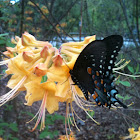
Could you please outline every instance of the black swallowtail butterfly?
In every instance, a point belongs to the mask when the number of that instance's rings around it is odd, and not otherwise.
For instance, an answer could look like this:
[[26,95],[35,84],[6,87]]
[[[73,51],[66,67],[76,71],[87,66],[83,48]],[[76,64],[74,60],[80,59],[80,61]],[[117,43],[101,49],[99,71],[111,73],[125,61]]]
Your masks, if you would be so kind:
[[113,103],[114,106],[116,102],[118,103],[125,108],[127,108],[127,106],[123,104],[120,100],[117,99],[116,94],[118,94],[118,92],[113,83],[114,77],[112,71],[114,67],[117,55],[121,48],[123,43],[123,39],[122,36],[118,35],[112,35],[107,37],[102,40],[96,40],[87,45],[80,54],[77,59],[74,66],[73,70],[70,70],[71,77],[74,83],[81,89],[84,94],[85,97],[88,101],[89,97],[88,93],[90,93],[93,98],[99,106],[102,105],[110,108]]

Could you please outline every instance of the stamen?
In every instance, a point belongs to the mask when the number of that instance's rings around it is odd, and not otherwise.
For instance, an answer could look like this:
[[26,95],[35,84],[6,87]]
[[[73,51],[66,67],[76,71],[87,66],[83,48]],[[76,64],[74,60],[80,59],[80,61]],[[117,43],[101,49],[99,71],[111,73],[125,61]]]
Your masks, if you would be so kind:
[[18,84],[11,90],[6,94],[1,96],[0,99],[0,106],[1,106],[10,100],[12,100],[10,99],[15,97],[17,93],[16,93],[19,88],[21,87],[25,80],[26,80],[27,76],[24,76]]
[[132,75],[119,72],[115,70],[114,71],[114,72],[125,76],[132,77],[136,77],[134,78],[139,77],[140,77],[140,75]]
[[69,105],[67,100],[67,108],[68,106],[67,114],[68,126],[70,131],[71,131],[70,124],[70,122],[72,122],[69,111]]
[[[101,123],[99,123],[92,118],[87,111],[89,109],[84,108],[84,107],[81,102],[82,102],[79,98],[78,100],[78,95],[76,94],[77,92],[75,88],[75,86],[71,86],[72,94],[73,92],[73,97],[76,103],[80,108],[84,110],[87,115],[96,123],[99,125]],[[70,79],[70,83],[72,83],[71,77]]]
[[78,55],[81,51],[76,55],[77,54],[74,54],[71,52],[67,50],[62,50],[64,51],[60,53],[64,53],[66,55],[71,56],[71,57],[75,55],[75,58],[77,56],[78,58]]
[[0,65],[4,65],[9,64],[7,63],[11,60],[9,59],[7,60],[2,61],[1,60]]
[[124,64],[119,67],[115,68],[113,68],[113,72],[114,70],[118,70],[122,69],[129,64],[130,61],[126,61]]
[[65,46],[67,47],[63,46],[63,50],[60,52],[64,52],[65,50],[73,53],[79,54],[81,51],[81,49],[78,49],[73,47]]
[[71,106],[71,111],[75,113],[74,114],[78,117],[77,118],[84,122],[86,121],[82,119],[77,115],[77,114],[72,106],[72,100],[70,104]]
[[[40,131],[43,130],[45,128],[45,105],[46,105],[46,101],[47,101],[47,93],[45,93],[40,108],[39,108],[39,111],[36,113],[36,115],[29,121],[25,123],[28,123],[30,122],[36,118],[36,116],[38,115],[38,118],[34,127],[32,130],[29,131],[33,132],[37,127],[41,119],[41,126],[40,126]],[[39,115],[38,114],[39,114]]]
[[117,66],[122,63],[125,59],[121,59],[120,61],[115,64],[115,66]]
[[68,136],[67,125],[67,118],[68,108],[68,104],[66,102],[66,109],[65,122],[65,126],[66,136],[68,140],[69,140]]

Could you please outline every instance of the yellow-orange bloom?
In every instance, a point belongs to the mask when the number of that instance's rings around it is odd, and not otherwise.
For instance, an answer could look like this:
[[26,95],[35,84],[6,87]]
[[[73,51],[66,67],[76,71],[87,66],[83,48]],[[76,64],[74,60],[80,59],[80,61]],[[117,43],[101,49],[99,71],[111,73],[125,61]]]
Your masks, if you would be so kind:
[[128,140],[126,139],[136,140],[140,140],[140,128],[139,126],[138,131],[134,131],[136,130],[133,128],[129,128],[128,130],[130,134],[128,135],[130,136],[121,137],[122,140]]
[[27,32],[25,32],[22,36],[21,41],[22,39],[22,45],[28,47],[26,46],[34,47],[38,47],[47,46],[52,47],[52,45],[47,41],[43,42],[45,41],[37,41],[34,36],[33,36]]

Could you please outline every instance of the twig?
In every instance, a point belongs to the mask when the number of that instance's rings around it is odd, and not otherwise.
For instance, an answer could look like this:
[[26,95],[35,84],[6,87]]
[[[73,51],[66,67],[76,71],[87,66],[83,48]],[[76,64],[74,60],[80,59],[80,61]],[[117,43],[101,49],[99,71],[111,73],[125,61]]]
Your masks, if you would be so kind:
[[53,24],[46,16],[42,11],[38,5],[32,0],[30,0],[37,8],[39,12],[43,15],[48,22],[53,28],[63,43],[63,40],[59,33],[57,32],[56,28]]

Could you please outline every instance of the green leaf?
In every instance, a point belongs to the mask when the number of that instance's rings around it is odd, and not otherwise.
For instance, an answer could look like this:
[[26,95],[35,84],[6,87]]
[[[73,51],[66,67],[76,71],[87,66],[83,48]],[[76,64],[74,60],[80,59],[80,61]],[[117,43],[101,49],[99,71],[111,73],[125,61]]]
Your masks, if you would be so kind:
[[14,49],[15,45],[11,43],[11,39],[7,39],[6,44],[6,46],[11,47],[13,47]]
[[56,119],[54,120],[65,120],[65,117],[61,115],[57,114],[56,113],[53,117]]
[[48,78],[47,75],[46,75],[42,76],[41,84],[42,83],[46,82]]
[[2,136],[4,134],[5,130],[1,129],[3,130],[0,130],[0,136]]
[[8,126],[10,124],[6,123],[0,123],[0,127]]
[[42,131],[39,136],[40,139],[43,139],[47,137],[47,132],[46,131]]
[[139,71],[139,64],[137,64],[136,71],[137,74]]
[[29,116],[34,117],[34,114],[30,113],[31,112],[26,112]]
[[0,34],[0,37],[6,36],[10,34],[8,33],[3,33],[5,34]]
[[124,97],[119,94],[117,94],[117,97],[121,99],[124,99]]
[[2,45],[6,43],[5,40],[0,40],[0,45]]
[[126,95],[124,98],[124,100],[128,100],[132,98],[131,96]]
[[9,126],[14,132],[17,132],[18,131],[17,124],[15,123],[10,123]]
[[[92,118],[94,116],[95,112],[93,111],[88,111],[89,114]],[[87,116],[88,118],[90,117],[88,116]]]
[[128,70],[132,73],[134,73],[134,68],[130,66],[128,66]]
[[118,82],[125,86],[130,87],[132,85],[127,81],[120,81]]
[[12,136],[11,138],[10,136],[11,140],[20,140],[17,138]]

